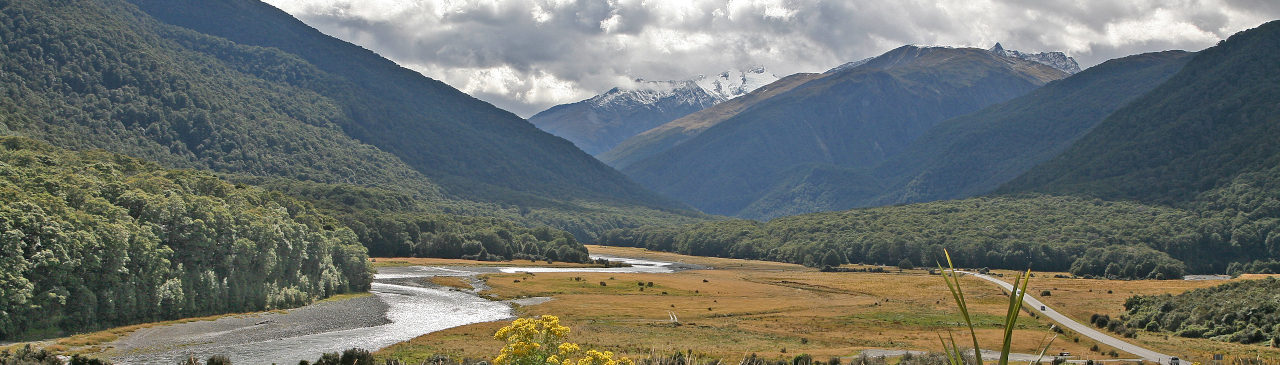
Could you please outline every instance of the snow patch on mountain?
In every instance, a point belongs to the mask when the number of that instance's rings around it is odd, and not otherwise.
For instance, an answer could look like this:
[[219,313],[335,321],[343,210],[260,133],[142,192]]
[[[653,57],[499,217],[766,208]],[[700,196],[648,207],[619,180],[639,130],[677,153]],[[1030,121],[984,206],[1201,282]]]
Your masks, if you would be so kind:
[[600,108],[620,107],[655,104],[666,99],[672,99],[678,103],[690,105],[700,105],[704,108],[748,93],[779,79],[762,67],[754,67],[746,70],[726,71],[712,77],[701,75],[687,80],[669,81],[653,81],[636,79],[633,84],[612,89],[605,93],[589,99],[590,103]]
[[1061,52],[1043,52],[1034,54],[1021,52],[1014,50],[1007,50],[997,43],[987,51],[1002,56],[1022,59],[1047,65],[1054,68],[1070,74],[1075,74],[1081,71],[1075,60]]
[[858,67],[863,65],[874,59],[876,57],[869,57],[858,61],[848,62],[833,68],[827,71],[826,73],[834,73],[845,70]]

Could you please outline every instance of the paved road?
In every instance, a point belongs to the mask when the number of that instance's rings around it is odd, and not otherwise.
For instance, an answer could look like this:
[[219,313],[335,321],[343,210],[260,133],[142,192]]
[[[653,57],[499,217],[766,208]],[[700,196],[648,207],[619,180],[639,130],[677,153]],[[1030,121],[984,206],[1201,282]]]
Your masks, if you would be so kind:
[[[1148,361],[1153,361],[1163,364],[1168,364],[1171,356],[1159,353],[1121,340],[1099,331],[1090,326],[1080,323],[1044,304],[1028,294],[1024,299],[1024,305],[1028,305],[1034,310],[1045,309],[1040,312],[1073,331],[1099,342],[1140,357]],[[1009,283],[991,276],[971,272],[959,271],[997,284],[1009,291],[1013,292],[1013,285]]]

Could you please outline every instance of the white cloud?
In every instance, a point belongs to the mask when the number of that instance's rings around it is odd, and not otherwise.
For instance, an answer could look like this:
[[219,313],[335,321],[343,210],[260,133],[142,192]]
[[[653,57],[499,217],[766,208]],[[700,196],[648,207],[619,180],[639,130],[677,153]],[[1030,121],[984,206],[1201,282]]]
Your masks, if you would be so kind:
[[1280,17],[1280,7],[1271,0],[1087,0],[1064,2],[1033,0],[871,0],[850,1],[788,0],[265,0],[328,34],[364,46],[411,68],[526,117],[553,105],[584,99],[635,78],[676,79],[762,64],[778,75],[821,71],[844,62],[868,57],[908,43],[987,47],[999,41],[1007,48],[1034,52],[1063,50],[1087,67],[1112,58],[1138,53],[1171,49],[1201,50],[1234,33]]

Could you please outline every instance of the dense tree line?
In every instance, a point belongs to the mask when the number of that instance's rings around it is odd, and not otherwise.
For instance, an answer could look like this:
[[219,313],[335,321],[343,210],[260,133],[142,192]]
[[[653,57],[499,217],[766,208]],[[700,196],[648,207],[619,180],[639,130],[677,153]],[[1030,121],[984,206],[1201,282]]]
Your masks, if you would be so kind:
[[[610,231],[603,236],[600,244],[637,247],[696,255],[756,259],[822,266],[829,260],[840,263],[869,263],[895,265],[904,259],[930,266],[941,260],[942,249],[949,249],[958,266],[1059,271],[1074,271],[1081,275],[1109,276],[1119,278],[1177,278],[1187,271],[1215,271],[1226,267],[1220,260],[1233,259],[1229,241],[1217,240],[1197,219],[1197,215],[1182,210],[1127,203],[1052,196],[1023,196],[1019,197],[989,197],[801,215],[776,219],[766,223],[747,220],[696,223],[684,226],[652,227]],[[1108,273],[1107,268],[1112,261],[1121,267]]]
[[1245,343],[1267,343],[1273,346],[1280,340],[1280,299],[1276,295],[1280,290],[1280,281],[1274,277],[1258,280],[1247,280],[1228,283],[1213,287],[1193,290],[1178,295],[1136,296],[1129,298],[1125,304],[1127,313],[1118,320],[1126,327],[1144,329],[1148,331],[1173,333],[1179,336],[1195,338],[1210,338],[1215,340]]
[[69,152],[21,137],[0,137],[0,253],[5,270],[0,276],[0,339],[11,339],[30,330],[49,329],[75,331],[177,318],[300,306],[334,294],[367,290],[373,278],[365,248],[359,245],[356,233],[298,200],[279,193],[226,182],[206,172],[163,169],[154,163],[105,152]]

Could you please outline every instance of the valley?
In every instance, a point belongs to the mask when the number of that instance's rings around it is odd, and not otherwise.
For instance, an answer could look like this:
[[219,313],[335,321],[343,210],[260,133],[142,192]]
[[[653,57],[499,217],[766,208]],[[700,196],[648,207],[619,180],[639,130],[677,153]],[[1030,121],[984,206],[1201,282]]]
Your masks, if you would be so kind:
[[[701,361],[718,360],[732,363],[752,354],[765,359],[789,359],[804,352],[823,362],[834,355],[848,360],[869,349],[940,351],[937,334],[958,331],[962,322],[941,278],[922,269],[899,271],[890,265],[885,273],[824,273],[803,266],[759,261],[697,257],[632,249],[591,246],[592,252],[691,263],[715,268],[666,274],[507,274],[488,276],[489,293],[499,298],[550,296],[557,300],[516,309],[517,315],[558,315],[573,331],[571,339],[585,346],[608,349],[624,356],[644,358],[691,351]],[[1218,285],[1223,281],[1121,281],[1053,278],[1062,273],[1036,272],[1027,291],[1033,295],[1049,289],[1053,295],[1038,298],[1084,324],[1093,313],[1123,314],[1125,300],[1134,295],[1173,293]],[[415,363],[441,352],[457,358],[482,358],[502,344],[490,337],[505,321],[464,326],[426,335],[382,350],[378,354]],[[1199,362],[1214,352],[1275,360],[1280,359],[1280,349],[1142,333],[1132,343]],[[977,315],[979,340],[985,346],[993,346],[999,339],[997,324],[1007,297],[994,285],[968,276],[963,281],[971,308]],[[1052,321],[1023,312],[1015,338],[1015,353],[1036,353]],[[1101,345],[1102,353],[1089,350],[1095,342],[1069,332],[1056,339],[1051,351],[1067,350],[1082,359],[1109,360],[1107,345]],[[654,281],[654,286],[640,291],[636,283]],[[668,311],[676,314],[681,325],[671,322]],[[991,273],[1011,276],[1014,272],[997,270]],[[1118,358],[1133,358],[1123,353]]]
[[[402,259],[382,258],[371,296],[346,298],[291,310],[142,328],[112,341],[72,351],[96,351],[123,364],[167,363],[191,354],[201,358],[217,354],[229,356],[235,363],[285,363],[351,348],[381,348],[375,356],[414,364],[437,355],[477,359],[489,358],[502,343],[492,339],[492,333],[516,316],[556,315],[573,330],[570,338],[588,348],[605,349],[636,359],[682,353],[703,360],[735,361],[751,353],[763,359],[788,359],[802,352],[822,361],[832,357],[855,358],[862,352],[895,356],[907,351],[940,351],[936,335],[957,331],[961,321],[941,279],[926,269],[899,270],[894,267],[847,265],[846,269],[877,268],[885,272],[823,272],[793,264],[688,256],[634,249],[591,246],[592,255],[630,263],[632,267],[594,268],[589,265],[557,265],[550,267],[529,262],[489,263],[461,260],[429,260],[428,266],[403,266]],[[1240,280],[1110,281],[1053,277],[1061,273],[1036,272],[1028,293],[1052,292],[1037,297],[1078,322],[1085,323],[1092,314],[1123,314],[1125,300],[1135,295],[1174,294]],[[1216,353],[1247,354],[1273,360],[1280,359],[1280,350],[1143,332],[1127,342],[1194,360]],[[998,342],[997,316],[1008,293],[985,281],[966,276],[963,281],[983,346]],[[1038,352],[1053,322],[1032,309],[1021,314],[1013,348],[1024,360]],[[1069,330],[1056,339],[1051,350],[1075,353],[1075,359],[1128,359],[1133,355],[1120,350],[1113,358],[1107,345],[1091,350],[1099,342]],[[432,278],[463,278],[459,284],[443,285]],[[1011,271],[992,271],[991,275],[1012,276]],[[74,344],[74,337],[52,344]],[[340,322],[316,319],[341,318]]]
[[[1229,25],[1177,21],[1203,32],[1138,32],[1140,38],[1199,33],[1192,43],[1140,42],[1142,46],[1063,41],[1086,33],[1024,29],[959,40],[935,29],[887,35],[864,29],[832,34],[795,25],[833,21],[801,3],[723,7],[710,3],[671,10],[654,2],[398,2],[394,5],[303,0],[0,0],[0,365],[251,364],[318,360],[316,364],[551,365],[596,365],[961,365],[963,348],[979,340],[987,360],[1009,353],[1015,363],[1035,363],[1038,352],[1069,353],[1073,361],[1167,362],[1170,354],[1197,365],[1220,353],[1233,365],[1270,365],[1280,359],[1280,151],[1280,10],[1240,1]],[[549,342],[534,347],[523,334],[537,324],[557,339],[570,327],[573,345]],[[1015,285],[1027,272],[1027,307],[999,285]],[[682,24],[655,34],[646,21]],[[728,26],[763,27],[742,39]],[[938,273],[940,261],[963,269]],[[987,21],[976,28],[1020,26]]]

